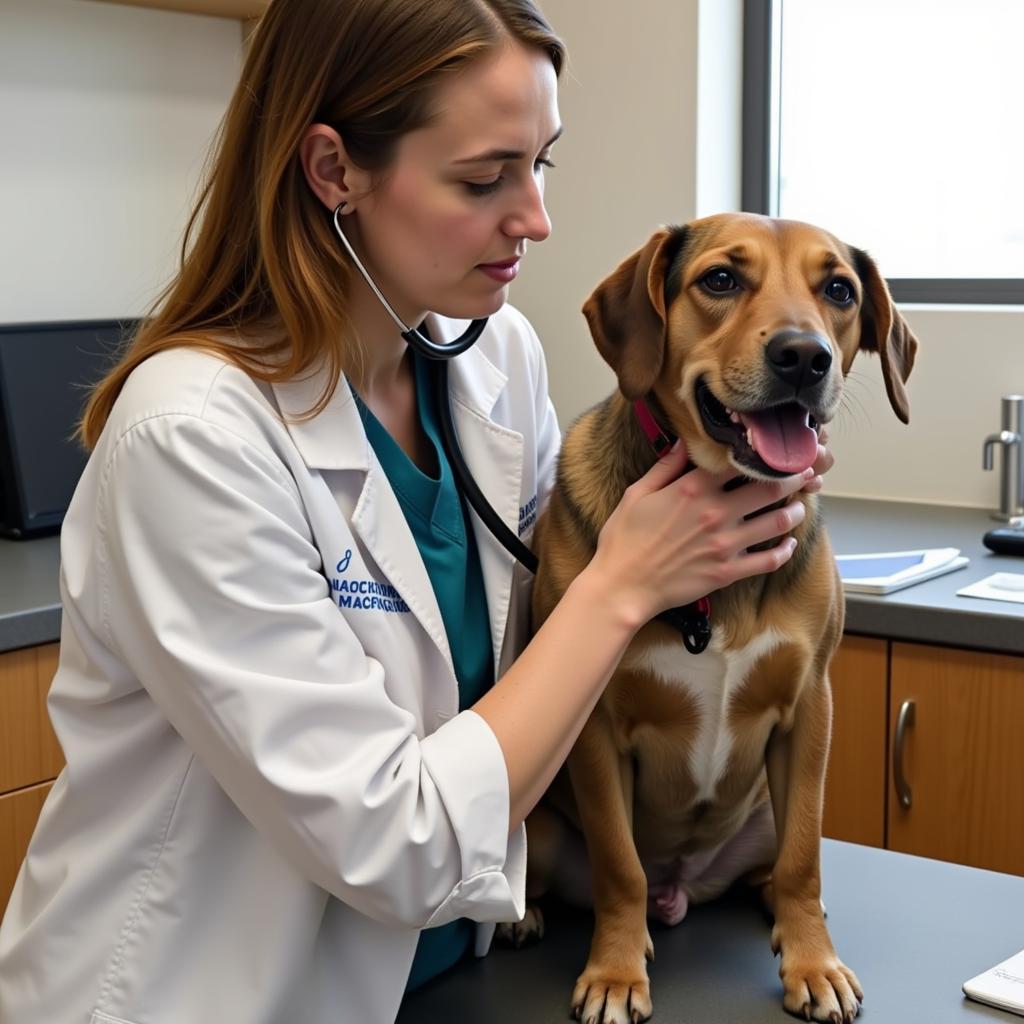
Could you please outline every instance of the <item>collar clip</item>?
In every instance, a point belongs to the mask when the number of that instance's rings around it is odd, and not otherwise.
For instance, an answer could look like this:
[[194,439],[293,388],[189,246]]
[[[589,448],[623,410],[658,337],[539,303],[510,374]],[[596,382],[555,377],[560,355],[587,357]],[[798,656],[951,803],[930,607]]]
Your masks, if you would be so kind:
[[634,401],[633,406],[634,412],[640,426],[651,445],[658,459],[668,453],[677,438],[663,430],[654,417],[643,398]]

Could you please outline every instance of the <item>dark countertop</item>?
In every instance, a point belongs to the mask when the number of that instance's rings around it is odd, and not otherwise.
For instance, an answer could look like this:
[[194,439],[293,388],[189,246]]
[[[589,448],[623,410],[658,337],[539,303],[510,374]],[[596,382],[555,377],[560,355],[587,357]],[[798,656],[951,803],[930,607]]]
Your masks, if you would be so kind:
[[[1024,654],[1024,605],[955,596],[957,590],[996,571],[1024,572],[1024,559],[992,555],[981,543],[982,534],[996,525],[985,510],[843,498],[825,498],[822,507],[836,553],[846,554],[927,547],[957,547],[972,560],[966,568],[883,597],[850,594],[847,600],[847,631],[895,639]],[[28,541],[0,540],[0,652],[55,641],[59,638],[60,614],[58,586],[59,538],[51,537]]]
[[985,510],[831,497],[823,502],[825,519],[836,555],[924,548],[956,547],[971,560],[966,567],[885,596],[847,595],[845,630],[892,639],[1024,654],[1024,604],[955,596],[957,591],[996,572],[1024,573],[1024,558],[995,555],[982,545],[983,534],[998,525]]
[[[838,956],[856,972],[865,992],[862,1024],[950,1024],[954,1022],[1021,1021],[1020,1017],[965,999],[961,984],[1024,948],[1024,878],[824,839],[822,846],[823,898],[828,910],[828,925]],[[762,910],[745,894],[731,893],[710,904],[693,907],[676,928],[651,924],[656,959],[649,967],[654,1007],[653,1024],[675,1022],[702,1024],[791,1024],[796,1019],[783,1010],[778,965],[769,948],[770,929]],[[493,1024],[564,1024],[573,983],[585,964],[592,925],[590,912],[556,908],[546,915],[546,936],[537,945],[518,951],[495,947],[487,957],[466,962],[406,998],[396,1024],[434,1024],[439,1021],[469,1021]]]
[[59,593],[59,537],[52,536],[33,540],[17,541],[0,539],[0,652],[52,642],[59,638],[61,615]]

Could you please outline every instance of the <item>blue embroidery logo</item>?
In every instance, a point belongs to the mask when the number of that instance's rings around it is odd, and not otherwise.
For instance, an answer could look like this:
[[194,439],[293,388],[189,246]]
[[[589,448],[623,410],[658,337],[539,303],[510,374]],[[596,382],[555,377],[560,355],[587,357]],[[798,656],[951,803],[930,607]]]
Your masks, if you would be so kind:
[[[395,588],[389,584],[383,584],[371,579],[340,579],[335,577],[330,580],[331,591],[338,606],[343,609],[378,611],[389,613],[407,613],[411,610]],[[339,574],[344,573],[350,566],[353,552],[348,548],[337,564],[336,569]]]
[[537,517],[538,496],[534,495],[525,506],[519,508],[518,534],[521,536],[533,525]]

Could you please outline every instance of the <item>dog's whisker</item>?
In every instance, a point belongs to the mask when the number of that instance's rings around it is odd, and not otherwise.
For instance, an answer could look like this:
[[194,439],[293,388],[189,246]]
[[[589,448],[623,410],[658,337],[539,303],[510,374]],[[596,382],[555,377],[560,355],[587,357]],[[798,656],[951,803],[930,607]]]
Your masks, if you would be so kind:
[[867,429],[870,419],[870,414],[860,391],[863,386],[870,386],[864,375],[851,372],[846,379],[837,415],[832,422],[841,421],[845,427],[848,419],[852,420],[852,426],[860,430]]

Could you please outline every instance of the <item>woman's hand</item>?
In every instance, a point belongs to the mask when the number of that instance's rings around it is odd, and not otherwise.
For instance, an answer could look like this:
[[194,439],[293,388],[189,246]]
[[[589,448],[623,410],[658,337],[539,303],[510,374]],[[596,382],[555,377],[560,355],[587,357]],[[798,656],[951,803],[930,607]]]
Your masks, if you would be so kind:
[[822,476],[834,465],[834,457],[827,446],[827,430],[823,427],[819,433],[817,456],[812,468],[816,475],[806,483],[802,489],[803,493],[818,493],[822,488]]
[[[667,608],[684,605],[743,578],[774,571],[789,560],[797,544],[792,536],[764,551],[747,550],[791,532],[805,517],[804,503],[795,500],[779,508],[770,508],[810,485],[816,478],[815,468],[772,482],[753,481],[728,492],[722,488],[734,474],[714,475],[698,468],[680,476],[688,460],[684,444],[680,442],[627,491],[599,534],[598,548],[586,572],[603,578],[601,592],[619,603],[628,622],[636,629]],[[830,466],[831,457],[826,449],[824,457]]]

